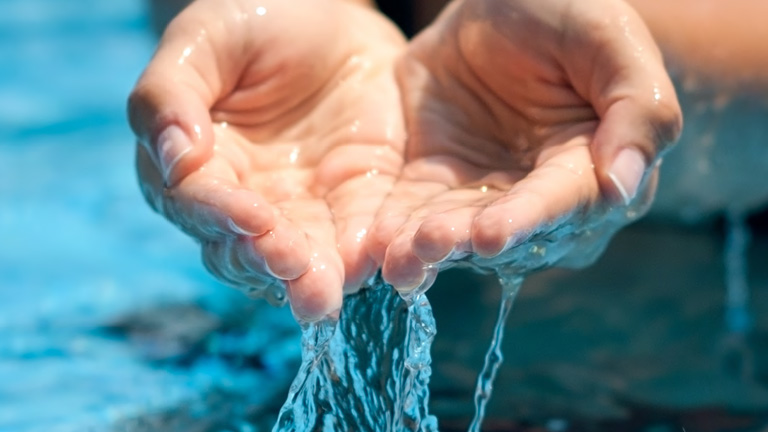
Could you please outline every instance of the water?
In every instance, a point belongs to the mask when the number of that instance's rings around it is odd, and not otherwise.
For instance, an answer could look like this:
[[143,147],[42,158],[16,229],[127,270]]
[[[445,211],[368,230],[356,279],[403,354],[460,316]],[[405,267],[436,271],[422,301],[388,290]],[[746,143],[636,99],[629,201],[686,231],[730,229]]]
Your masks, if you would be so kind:
[[498,274],[503,293],[498,318],[484,365],[478,378],[475,396],[475,415],[470,428],[471,432],[479,431],[492,392],[493,382],[502,363],[501,347],[504,325],[525,275],[557,264],[577,267],[589,264],[600,255],[611,236],[629,218],[635,217],[646,203],[640,203],[634,208],[606,208],[586,214],[573,215],[544,227],[523,244],[512,248],[493,258],[487,259],[472,255],[429,269],[430,280],[412,295],[402,298],[377,276],[368,287],[345,299],[338,321],[332,320],[305,326],[302,345],[302,364],[272,432],[303,431],[437,431],[437,419],[428,412],[431,365],[430,347],[436,332],[435,320],[425,293],[437,271],[453,266],[468,267],[478,272]]
[[745,213],[736,211],[727,212],[727,232],[724,255],[725,260],[726,292],[726,307],[725,320],[728,331],[732,333],[741,334],[747,333],[752,325],[752,319],[749,309],[749,288],[747,278],[748,271],[746,257],[750,239],[749,227],[747,226]]
[[[204,345],[184,366],[172,360],[190,354],[184,341],[155,333],[140,341],[132,337],[140,332],[102,331],[131,317],[166,315],[181,335],[202,336],[212,344],[217,335],[193,329],[202,321],[173,313],[182,309],[198,311],[215,330],[238,318],[243,296],[215,282],[201,265],[196,244],[147,208],[137,186],[134,162],[135,142],[125,118],[125,102],[133,83],[151,56],[154,43],[146,28],[144,2],[135,0],[79,0],[64,2],[53,0],[1,0],[0,5],[0,233],[0,431],[35,432],[124,431],[117,426],[132,419],[206,403],[213,391],[244,398],[242,404],[266,404],[283,392],[298,362],[298,330],[287,311],[263,307],[251,327],[244,325],[237,344],[224,355]],[[231,361],[246,350],[263,351],[267,356],[253,355],[265,364],[263,369],[244,368]],[[158,364],[156,354],[168,355],[169,360]]]
[[[430,348],[437,330],[430,305],[424,292],[417,292],[410,296],[401,297],[378,277],[369,287],[346,299],[339,319],[329,318],[321,322],[304,325],[302,341],[302,364],[292,385],[273,432],[299,431],[402,431],[425,432],[437,431],[437,419],[428,413],[431,366]],[[475,398],[476,413],[469,430],[478,432],[484,418],[486,405],[490,401],[494,379],[502,362],[501,347],[504,325],[524,278],[515,275],[499,277],[502,293],[499,314],[483,369],[479,375]]]
[[437,419],[428,413],[429,391],[428,387],[431,370],[430,346],[437,330],[430,305],[424,293],[404,299],[378,277],[366,288],[346,299],[338,321],[328,320],[304,326],[302,343],[302,364],[273,430],[277,432],[288,431],[408,431],[430,432],[437,430]]
[[485,415],[487,405],[491,398],[493,386],[498,370],[503,360],[501,348],[504,326],[523,281],[522,277],[515,275],[511,277],[499,277],[502,293],[498,317],[493,331],[493,335],[490,346],[486,354],[483,367],[478,377],[474,398],[475,414],[469,428],[469,432],[479,432]]

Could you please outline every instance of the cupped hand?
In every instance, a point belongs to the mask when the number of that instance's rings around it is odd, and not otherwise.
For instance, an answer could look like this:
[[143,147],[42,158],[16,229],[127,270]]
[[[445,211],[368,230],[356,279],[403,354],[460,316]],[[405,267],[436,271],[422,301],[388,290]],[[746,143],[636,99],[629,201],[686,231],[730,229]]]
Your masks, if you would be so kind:
[[198,0],[180,14],[169,26],[152,61],[136,85],[129,104],[130,122],[139,140],[137,165],[142,189],[150,205],[201,243],[204,262],[211,273],[230,285],[280,300],[284,286],[296,316],[306,320],[316,320],[340,308],[343,288],[355,288],[376,271],[377,265],[367,256],[363,240],[376,212],[401,168],[404,136],[400,99],[392,65],[406,42],[393,25],[373,10],[337,0]]
[[397,183],[377,215],[368,240],[369,251],[383,266],[383,277],[401,291],[408,291],[429,282],[430,270],[468,259],[482,266],[493,267],[538,256],[533,267],[556,264],[581,265],[595,257],[615,230],[643,212],[652,200],[657,158],[665,147],[676,139],[681,125],[681,113],[660,54],[644,24],[630,7],[620,0],[464,0],[451,3],[438,19],[414,40],[397,66],[408,136],[405,165]]

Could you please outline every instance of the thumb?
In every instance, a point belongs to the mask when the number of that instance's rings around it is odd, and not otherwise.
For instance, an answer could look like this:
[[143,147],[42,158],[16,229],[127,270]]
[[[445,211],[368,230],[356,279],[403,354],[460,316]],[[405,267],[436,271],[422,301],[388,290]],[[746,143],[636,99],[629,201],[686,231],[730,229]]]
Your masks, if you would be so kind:
[[656,161],[663,153],[678,137],[682,122],[681,115],[676,103],[648,103],[637,98],[629,97],[612,104],[601,116],[600,123],[591,144],[591,150],[597,176],[602,191],[611,201],[628,205],[636,196]]
[[590,146],[596,174],[604,195],[612,202],[627,204],[635,197],[655,162],[678,137],[682,126],[682,115],[672,82],[664,66],[662,56],[648,29],[636,12],[623,2],[604,1],[598,9],[585,4],[585,16],[590,16],[573,36],[570,49],[572,74],[587,78],[574,83],[592,104],[600,121]]
[[226,40],[217,36],[220,30],[210,27],[209,20],[205,20],[207,2],[195,2],[172,21],[165,33],[152,59],[133,90],[128,103],[128,115],[130,124],[140,144],[145,146],[151,158],[163,176],[166,185],[172,185],[197,169],[210,158],[213,152],[213,134],[210,110],[215,103],[222,90],[222,76],[214,49],[217,41]]

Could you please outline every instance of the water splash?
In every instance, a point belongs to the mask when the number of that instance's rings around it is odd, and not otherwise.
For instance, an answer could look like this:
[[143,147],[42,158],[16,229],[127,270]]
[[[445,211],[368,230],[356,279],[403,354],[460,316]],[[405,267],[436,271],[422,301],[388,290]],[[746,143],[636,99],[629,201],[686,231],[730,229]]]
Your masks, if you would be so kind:
[[475,397],[476,414],[469,431],[479,431],[492,390],[494,380],[502,361],[501,348],[504,325],[525,275],[554,266],[582,267],[591,263],[601,254],[611,237],[627,220],[641,214],[648,203],[637,199],[632,208],[607,208],[593,214],[573,216],[572,220],[553,221],[543,226],[525,242],[489,259],[470,254],[428,269],[425,285],[409,296],[401,297],[378,276],[365,288],[345,298],[339,321],[314,324],[305,327],[302,352],[303,363],[272,432],[303,431],[353,431],[430,432],[437,431],[437,419],[428,413],[429,392],[428,385],[431,372],[430,349],[436,330],[431,308],[424,292],[439,271],[455,266],[498,275],[504,290],[497,323],[483,369],[479,377]]
[[503,359],[501,348],[505,323],[524,279],[521,275],[508,276],[500,275],[499,279],[502,290],[502,294],[499,312],[493,333],[491,343],[485,357],[484,364],[478,378],[474,396],[475,414],[469,428],[469,432],[479,432],[485,415],[487,405],[491,398],[493,386],[498,370],[502,363]]
[[302,341],[302,364],[273,430],[274,432],[299,431],[402,431],[425,432],[437,431],[437,419],[428,413],[429,390],[428,385],[431,372],[430,348],[436,332],[431,307],[425,295],[418,293],[403,300],[392,288],[377,277],[370,287],[346,298],[338,322],[326,321],[305,326]]

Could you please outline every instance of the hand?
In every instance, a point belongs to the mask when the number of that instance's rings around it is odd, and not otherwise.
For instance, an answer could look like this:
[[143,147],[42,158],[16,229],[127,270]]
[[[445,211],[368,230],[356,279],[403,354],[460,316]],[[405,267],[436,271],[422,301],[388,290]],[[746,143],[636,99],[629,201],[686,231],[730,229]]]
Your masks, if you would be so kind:
[[[645,26],[631,8],[620,0],[463,0],[450,4],[438,19],[414,40],[397,66],[408,136],[405,167],[392,192],[381,209],[369,236],[369,251],[383,266],[383,278],[404,292],[429,283],[427,266],[440,267],[470,257],[479,265],[494,268],[511,261],[524,268],[557,264],[581,266],[596,256],[616,229],[644,212],[652,198],[657,158],[666,145],[675,140],[681,127],[681,113],[660,54]],[[540,256],[528,266],[522,261],[531,258],[523,245],[539,241],[550,246],[547,255],[540,246],[530,249]]]
[[169,26],[152,61],[137,84],[129,103],[130,122],[139,139],[137,162],[141,187],[150,205],[201,243],[204,263],[213,274],[226,283],[281,302],[284,286],[295,314],[305,320],[317,320],[340,307],[343,288],[357,288],[376,271],[377,265],[367,256],[363,240],[377,210],[401,168],[404,134],[399,95],[392,64],[406,42],[393,25],[372,9],[335,0],[198,0],[180,14]]

